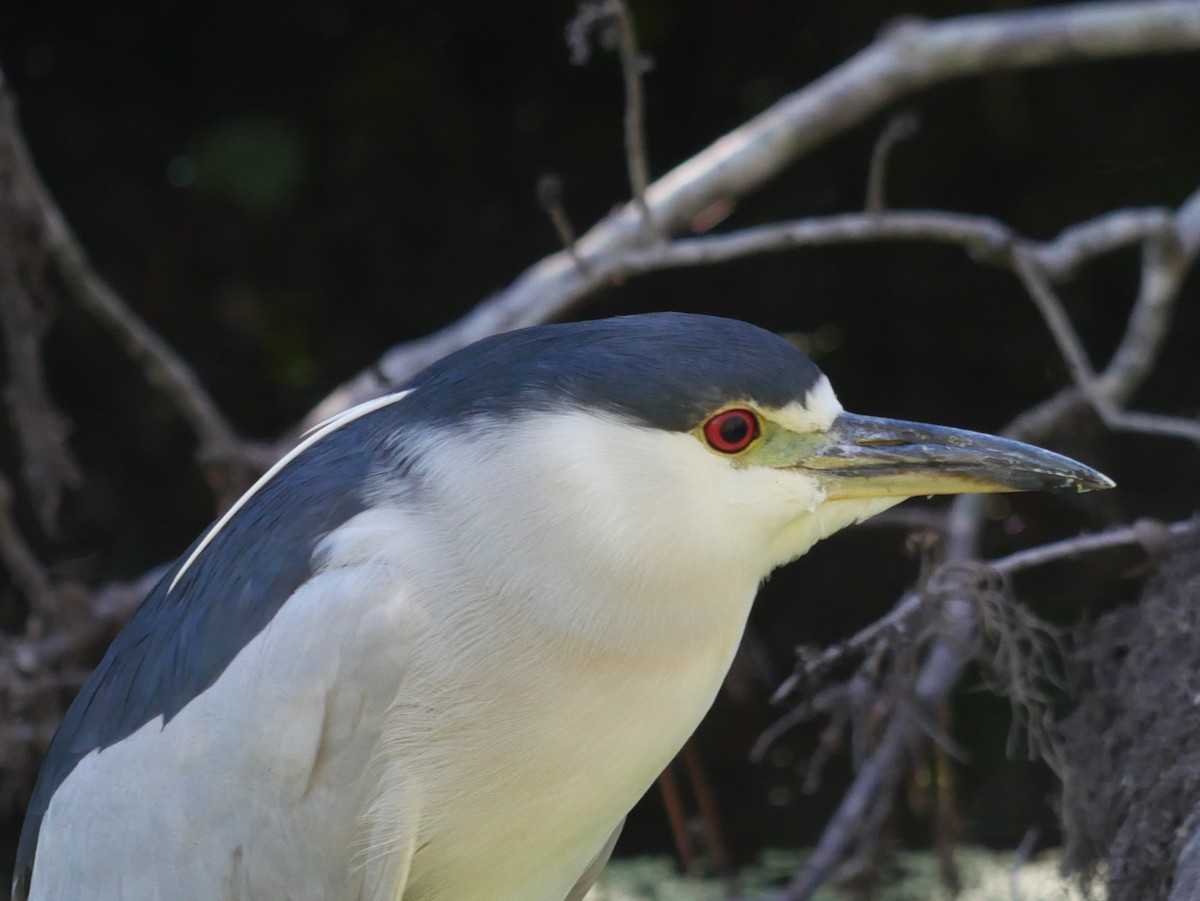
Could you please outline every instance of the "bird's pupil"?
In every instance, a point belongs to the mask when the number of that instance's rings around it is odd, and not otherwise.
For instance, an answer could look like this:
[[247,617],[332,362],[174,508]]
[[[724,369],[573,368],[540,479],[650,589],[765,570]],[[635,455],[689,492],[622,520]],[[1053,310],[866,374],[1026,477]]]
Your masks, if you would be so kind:
[[738,415],[731,415],[723,419],[719,426],[719,431],[721,439],[728,444],[733,445],[739,444],[747,437],[750,427],[744,416]]
[[735,409],[718,413],[706,422],[703,428],[704,436],[710,447],[727,454],[737,453],[748,447],[758,434],[758,424],[755,415],[747,410]]

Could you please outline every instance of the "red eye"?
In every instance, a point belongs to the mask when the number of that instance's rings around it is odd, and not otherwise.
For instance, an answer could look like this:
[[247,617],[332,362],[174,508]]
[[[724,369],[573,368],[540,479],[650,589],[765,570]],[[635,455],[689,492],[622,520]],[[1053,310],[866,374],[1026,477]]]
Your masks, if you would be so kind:
[[759,434],[759,426],[757,418],[751,411],[743,409],[730,409],[717,414],[704,424],[703,431],[706,439],[712,448],[720,452],[732,454],[744,450]]

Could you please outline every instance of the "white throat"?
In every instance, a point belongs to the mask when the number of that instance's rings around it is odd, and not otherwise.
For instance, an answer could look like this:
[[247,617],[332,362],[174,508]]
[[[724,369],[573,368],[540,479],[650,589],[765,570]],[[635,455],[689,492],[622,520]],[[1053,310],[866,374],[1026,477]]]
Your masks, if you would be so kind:
[[[759,582],[772,570],[858,514],[846,509],[825,516],[824,497],[809,477],[796,473],[732,466],[687,434],[660,432],[588,412],[542,413],[534,420],[498,423],[441,442],[433,431],[404,451],[413,462],[411,493],[381,491],[380,504],[330,534],[317,551],[323,568],[369,564],[395,576],[407,666],[380,739],[376,788],[363,826],[369,855],[386,849],[390,836],[419,832],[411,886],[440,886],[446,897],[474,897],[482,884],[496,901],[529,901],[527,873],[548,872],[545,899],[563,898],[571,886],[553,880],[576,878],[625,814],[688,738],[709,708],[733,659]],[[511,860],[511,843],[500,840],[518,822],[540,833],[521,844],[535,859]],[[461,834],[462,817],[440,818],[439,813],[472,809],[472,834]]]

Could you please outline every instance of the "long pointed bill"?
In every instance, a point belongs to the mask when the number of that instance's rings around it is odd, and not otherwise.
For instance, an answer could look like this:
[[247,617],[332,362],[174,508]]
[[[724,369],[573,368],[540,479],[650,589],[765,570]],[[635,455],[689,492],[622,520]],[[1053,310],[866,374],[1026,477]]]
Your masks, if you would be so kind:
[[832,498],[903,497],[966,493],[1010,492],[1062,488],[1084,491],[1111,488],[1116,483],[1098,471],[1069,458],[1037,447],[990,435],[946,427],[842,413],[816,448],[810,446],[794,466],[814,472],[824,480]]

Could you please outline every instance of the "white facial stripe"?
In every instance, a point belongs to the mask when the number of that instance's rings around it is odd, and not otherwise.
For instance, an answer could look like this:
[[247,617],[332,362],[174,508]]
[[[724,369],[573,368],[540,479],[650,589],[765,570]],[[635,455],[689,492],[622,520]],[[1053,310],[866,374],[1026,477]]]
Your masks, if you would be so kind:
[[780,425],[794,432],[801,433],[819,432],[827,430],[839,414],[843,412],[843,408],[837,398],[827,377],[822,375],[806,395],[803,402],[793,402],[780,409],[769,411],[768,416]]
[[174,589],[179,580],[216,536],[231,520],[240,509],[273,478],[302,452],[336,430],[369,413],[397,402],[412,392],[403,391],[390,394],[358,405],[328,418],[305,433],[301,441],[259,478],[220,518],[180,568],[172,580],[167,593]]

